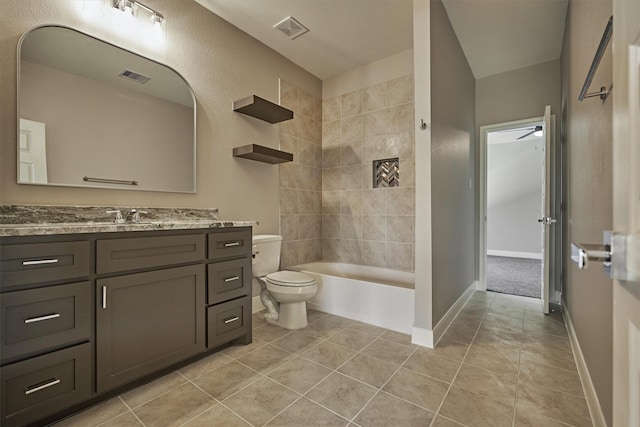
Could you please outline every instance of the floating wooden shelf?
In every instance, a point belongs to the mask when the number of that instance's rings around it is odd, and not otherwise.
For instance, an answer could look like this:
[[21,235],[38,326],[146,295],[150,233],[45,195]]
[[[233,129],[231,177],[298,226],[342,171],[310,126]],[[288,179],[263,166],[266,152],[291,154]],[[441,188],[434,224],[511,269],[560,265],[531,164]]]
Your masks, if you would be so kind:
[[267,122],[273,124],[292,119],[294,115],[292,111],[255,95],[251,95],[233,103],[233,110],[237,112],[251,116]]
[[293,161],[293,154],[286,152],[255,144],[251,144],[234,148],[232,156],[267,163],[274,164]]

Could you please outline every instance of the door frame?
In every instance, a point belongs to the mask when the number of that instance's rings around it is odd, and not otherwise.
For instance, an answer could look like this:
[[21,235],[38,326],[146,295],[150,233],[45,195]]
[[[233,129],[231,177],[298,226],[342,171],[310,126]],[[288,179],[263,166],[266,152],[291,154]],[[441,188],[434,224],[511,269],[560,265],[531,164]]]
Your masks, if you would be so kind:
[[[479,162],[479,206],[478,229],[478,290],[487,291],[486,265],[487,241],[487,167],[487,137],[489,133],[501,130],[517,129],[523,127],[541,123],[545,118],[542,116],[481,126],[480,131]],[[555,115],[551,115],[551,129],[549,129],[552,139],[552,148],[551,152],[552,156],[556,156],[556,151],[553,145],[556,133],[555,119]],[[553,180],[552,184],[557,190],[557,177],[553,172],[554,166],[552,162],[552,176]],[[550,294],[555,287],[555,274],[551,274],[553,283],[550,283]],[[555,236],[559,236],[559,230],[556,228]],[[559,220],[555,225],[561,227]],[[552,207],[555,201],[552,200]],[[550,246],[554,246],[553,242]]]

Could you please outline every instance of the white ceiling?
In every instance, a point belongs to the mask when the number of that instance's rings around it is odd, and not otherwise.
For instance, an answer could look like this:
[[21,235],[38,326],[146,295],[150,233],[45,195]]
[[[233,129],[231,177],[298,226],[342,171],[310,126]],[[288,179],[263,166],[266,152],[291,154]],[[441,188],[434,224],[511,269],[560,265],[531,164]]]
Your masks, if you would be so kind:
[[[323,80],[413,47],[412,0],[195,0],[202,5]],[[475,77],[480,78],[560,58],[566,11],[568,0],[443,0],[449,16]],[[293,16],[311,31],[293,40],[272,28],[286,16]]]

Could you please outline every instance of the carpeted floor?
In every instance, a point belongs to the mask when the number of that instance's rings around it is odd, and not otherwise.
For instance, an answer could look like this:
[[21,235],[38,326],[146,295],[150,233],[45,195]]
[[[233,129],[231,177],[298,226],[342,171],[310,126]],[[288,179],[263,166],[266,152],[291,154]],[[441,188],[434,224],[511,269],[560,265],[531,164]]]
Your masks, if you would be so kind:
[[541,260],[516,258],[492,256],[487,256],[487,290],[497,292],[536,298],[540,298],[541,288]]

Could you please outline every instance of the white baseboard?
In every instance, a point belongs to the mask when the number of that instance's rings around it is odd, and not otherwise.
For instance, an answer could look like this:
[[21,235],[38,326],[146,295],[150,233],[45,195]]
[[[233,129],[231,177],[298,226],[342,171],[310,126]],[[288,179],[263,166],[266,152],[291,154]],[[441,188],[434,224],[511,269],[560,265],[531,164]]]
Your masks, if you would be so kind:
[[412,343],[426,347],[433,348],[442,337],[450,325],[455,319],[461,310],[471,297],[478,287],[478,281],[474,281],[457,300],[438,323],[435,328],[431,330],[414,326],[412,330]]
[[516,258],[535,259],[542,259],[542,254],[540,253],[523,252],[511,251],[487,250],[487,256],[496,256]]
[[474,281],[448,310],[433,329],[433,338],[436,345],[448,328],[453,322],[461,310],[478,288],[479,284],[479,281]]
[[567,305],[563,303],[563,317],[566,324],[578,371],[593,425],[596,427],[607,427],[603,412],[597,397],[597,394],[589,373],[584,356],[581,350],[578,339],[569,314],[567,310]]
[[414,326],[412,329],[411,342],[418,345],[430,348],[434,348],[433,330],[431,330]]
[[255,313],[264,310],[266,307],[262,304],[259,294],[258,296],[254,296],[252,299],[252,313]]

